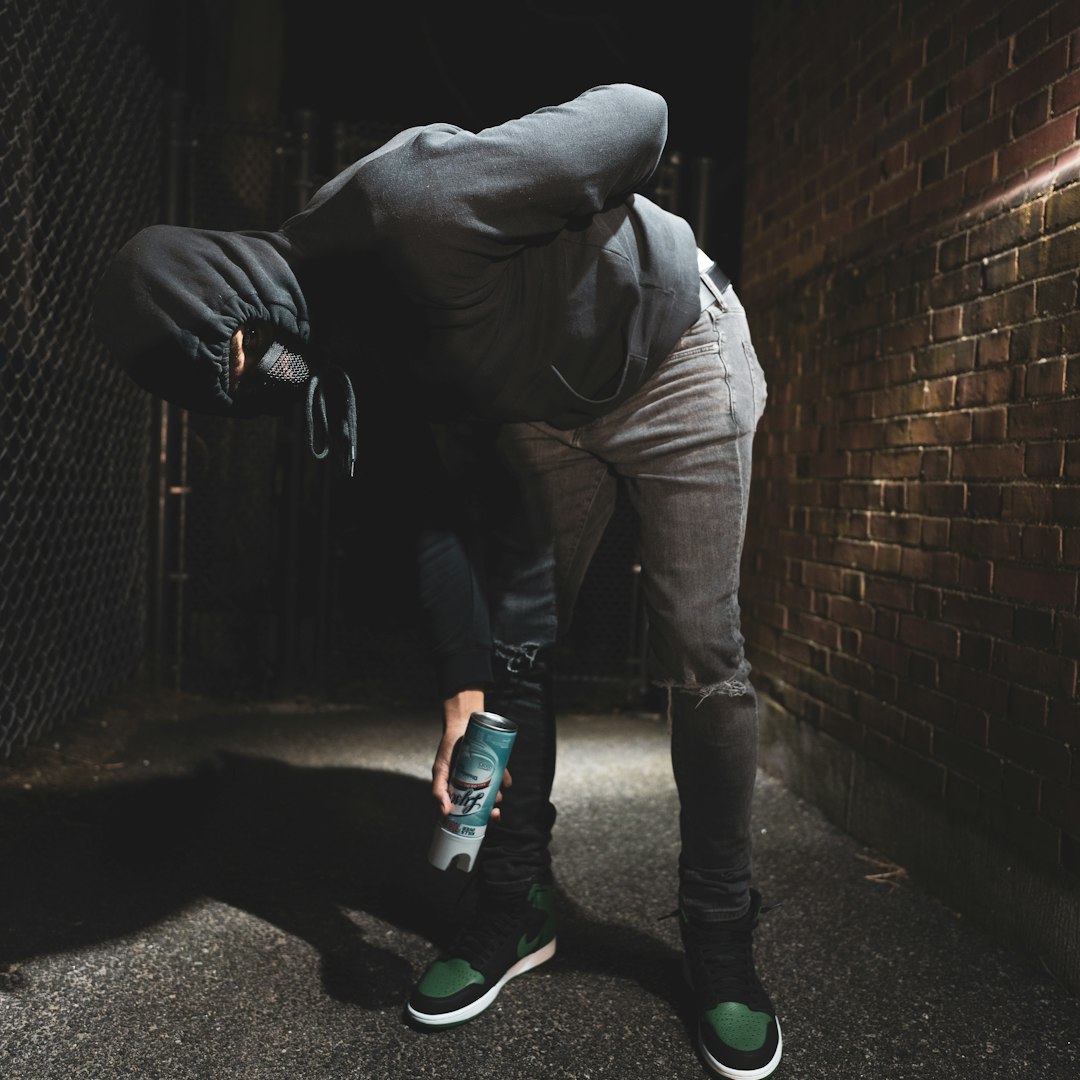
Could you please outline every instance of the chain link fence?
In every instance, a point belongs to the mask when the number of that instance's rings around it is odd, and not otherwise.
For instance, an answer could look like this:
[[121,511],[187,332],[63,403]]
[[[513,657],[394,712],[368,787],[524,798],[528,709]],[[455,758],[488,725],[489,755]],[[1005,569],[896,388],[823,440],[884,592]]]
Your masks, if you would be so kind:
[[155,219],[160,207],[160,87],[107,8],[87,0],[0,0],[0,597],[0,757],[42,735],[134,673],[143,655],[146,602],[149,401],[110,364],[89,330],[92,289],[109,255],[138,227]]

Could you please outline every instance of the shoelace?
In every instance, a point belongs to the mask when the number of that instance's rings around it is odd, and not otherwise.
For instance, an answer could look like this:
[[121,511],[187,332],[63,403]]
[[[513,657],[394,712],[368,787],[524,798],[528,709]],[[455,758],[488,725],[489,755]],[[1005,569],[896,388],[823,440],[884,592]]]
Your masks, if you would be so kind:
[[705,932],[693,928],[689,936],[692,947],[687,949],[695,989],[710,1001],[740,1001],[752,1007],[757,1004],[761,996],[760,987],[754,971],[752,957],[752,931],[748,926],[737,930],[719,927]]
[[[341,369],[333,368],[311,374],[307,386],[306,411],[306,425],[311,453],[318,459],[325,459],[336,442],[341,466],[350,477],[354,474],[358,443],[358,427],[355,394],[349,375]],[[343,406],[340,410],[334,409],[337,430],[332,430],[328,419],[326,383],[337,391],[334,404]],[[322,444],[321,448],[316,445],[316,428]]]
[[485,963],[497,946],[520,925],[523,913],[519,910],[490,907],[484,907],[477,910],[461,930],[449,951],[452,956],[463,958],[475,967]]
[[[768,1000],[755,973],[752,948],[753,933],[758,917],[778,907],[782,901],[761,906],[752,922],[744,918],[729,922],[720,921],[707,927],[691,923],[684,927],[687,959],[694,989],[703,998],[712,1003],[720,1001],[740,1001],[752,1008],[766,1008]],[[660,917],[664,919],[679,915],[677,910]]]

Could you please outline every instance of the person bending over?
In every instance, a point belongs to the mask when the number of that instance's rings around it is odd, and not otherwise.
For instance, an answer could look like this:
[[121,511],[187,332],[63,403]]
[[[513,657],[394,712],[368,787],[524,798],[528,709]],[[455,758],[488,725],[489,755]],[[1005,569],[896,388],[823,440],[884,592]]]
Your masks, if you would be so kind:
[[488,1008],[506,980],[548,959],[556,946],[550,842],[555,811],[550,799],[555,757],[551,656],[622,483],[640,524],[650,675],[667,693],[680,831],[677,903],[703,1058],[721,1076],[751,1080],[768,1076],[781,1060],[782,1039],[775,1011],[755,972],[751,946],[762,898],[751,886],[750,810],[756,772],[757,703],[740,629],[738,591],[754,432],[766,402],[765,384],[741,303],[722,271],[698,248],[690,226],[640,194],[660,160],[667,133],[667,103],[650,89],[614,83],[476,133],[447,123],[410,128],[341,172],[275,232],[220,232],[153,225],[134,236],[113,259],[96,294],[95,321],[101,338],[139,385],[184,407],[242,417],[303,402],[312,450],[353,472],[364,417],[392,417],[395,434],[372,466],[399,470],[408,505],[401,524],[414,536],[424,623],[443,701],[443,732],[433,764],[433,794],[445,813],[450,756],[472,712],[487,709],[519,723],[512,775],[476,869],[478,904],[457,940],[423,975],[406,1005],[409,1019],[428,1028],[461,1023]]

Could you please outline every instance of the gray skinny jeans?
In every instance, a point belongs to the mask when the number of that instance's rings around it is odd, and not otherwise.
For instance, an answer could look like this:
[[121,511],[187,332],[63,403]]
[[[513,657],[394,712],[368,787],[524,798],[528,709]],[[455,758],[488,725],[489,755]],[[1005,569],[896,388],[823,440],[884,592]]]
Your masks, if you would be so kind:
[[736,918],[748,908],[751,871],[750,808],[756,773],[757,703],[740,629],[739,574],[750,483],[752,436],[765,405],[766,387],[741,303],[730,286],[697,320],[642,389],[608,414],[572,431],[538,423],[506,424],[498,435],[502,455],[519,484],[530,512],[523,530],[509,529],[488,570],[499,677],[487,707],[517,719],[522,728],[510,764],[515,783],[504,796],[502,823],[489,830],[481,870],[488,883],[513,890],[549,865],[548,844],[555,814],[549,798],[555,758],[555,728],[547,650],[568,626],[583,577],[613,511],[617,484],[623,482],[640,523],[643,587],[648,619],[648,662],[651,679],[667,688],[673,770],[680,798],[680,902],[687,913],[701,919]]

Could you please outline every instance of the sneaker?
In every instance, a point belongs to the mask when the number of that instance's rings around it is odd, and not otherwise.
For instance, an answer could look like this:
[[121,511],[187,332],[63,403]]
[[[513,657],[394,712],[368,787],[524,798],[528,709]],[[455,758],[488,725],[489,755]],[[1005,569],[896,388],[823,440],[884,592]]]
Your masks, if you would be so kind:
[[782,1036],[774,1008],[755,971],[752,953],[752,939],[759,915],[762,911],[760,893],[751,889],[751,907],[746,915],[736,920],[707,923],[692,922],[680,911],[680,925],[685,953],[685,974],[694,992],[698,1024],[698,1042],[704,1061],[715,1072],[732,1080],[762,1080],[776,1069],[782,1054]]
[[488,1008],[509,980],[547,961],[555,954],[555,924],[552,884],[534,883],[525,898],[508,903],[483,899],[448,951],[430,966],[414,989],[407,1005],[407,1015],[418,1024],[431,1028],[459,1024],[473,1018]]

